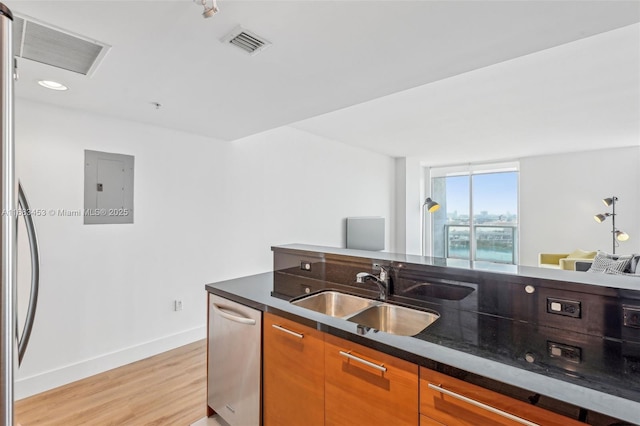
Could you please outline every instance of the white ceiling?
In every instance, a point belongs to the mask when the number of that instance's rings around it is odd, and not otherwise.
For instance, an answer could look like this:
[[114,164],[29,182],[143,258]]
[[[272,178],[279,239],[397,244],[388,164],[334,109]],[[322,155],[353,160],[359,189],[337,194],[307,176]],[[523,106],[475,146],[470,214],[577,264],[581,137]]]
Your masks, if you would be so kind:
[[[602,147],[640,144],[640,1],[305,1],[265,1],[219,0],[220,13],[210,19],[201,18],[202,5],[191,0],[161,1],[8,1],[4,3],[16,12],[114,46],[91,78],[25,60],[19,62],[21,78],[15,88],[19,97],[200,134],[223,140],[233,140],[285,125],[393,156],[414,156],[445,164]],[[273,46],[254,57],[219,41],[238,24],[272,42]],[[50,92],[34,83],[42,78],[60,81],[71,87],[67,92]],[[163,104],[157,110],[151,102]]]

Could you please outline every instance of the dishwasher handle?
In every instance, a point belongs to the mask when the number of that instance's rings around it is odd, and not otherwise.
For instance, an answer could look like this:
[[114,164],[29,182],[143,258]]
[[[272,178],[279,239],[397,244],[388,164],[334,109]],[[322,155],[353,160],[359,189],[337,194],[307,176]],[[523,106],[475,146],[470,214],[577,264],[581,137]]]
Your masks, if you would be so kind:
[[214,303],[213,306],[220,315],[224,318],[238,323],[249,325],[256,325],[256,320],[249,318],[241,316],[230,314],[231,311],[222,306],[220,306]]

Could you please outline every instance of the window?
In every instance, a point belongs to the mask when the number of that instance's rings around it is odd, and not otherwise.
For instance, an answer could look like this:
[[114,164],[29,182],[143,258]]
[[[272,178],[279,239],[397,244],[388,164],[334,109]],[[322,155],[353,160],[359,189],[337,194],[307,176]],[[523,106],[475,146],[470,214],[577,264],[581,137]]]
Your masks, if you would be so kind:
[[431,169],[431,198],[440,204],[441,208],[432,215],[431,220],[432,225],[431,238],[433,256],[439,257],[513,264],[518,263],[518,164],[509,163],[498,165]]

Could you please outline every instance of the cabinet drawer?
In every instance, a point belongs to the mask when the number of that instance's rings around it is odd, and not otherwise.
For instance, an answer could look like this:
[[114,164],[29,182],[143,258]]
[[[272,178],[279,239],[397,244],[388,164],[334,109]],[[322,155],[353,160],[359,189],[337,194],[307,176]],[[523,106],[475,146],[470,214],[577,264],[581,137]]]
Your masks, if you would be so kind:
[[[269,335],[280,343],[290,345],[290,342],[309,342],[310,340],[304,338],[312,337],[314,342],[319,340],[319,345],[323,347],[324,333],[308,326],[299,323],[273,314],[265,311],[264,316],[264,331],[265,335]],[[294,339],[285,339],[285,337],[298,337],[294,334],[288,333],[288,331],[292,331],[294,333],[302,334],[302,338]]]
[[420,415],[420,426],[447,426],[430,418],[424,415]]
[[329,335],[325,335],[325,413],[326,425],[343,425],[347,424],[360,425],[417,425],[419,421],[418,416],[418,366],[408,362],[363,346]]
[[425,368],[420,367],[420,413],[425,416],[448,426],[495,426],[530,425],[553,426],[584,426],[584,424],[566,417],[506,396]]
[[263,412],[264,426],[285,426],[292,425],[319,426],[324,424],[324,334],[314,329],[269,313],[264,313],[263,384]]

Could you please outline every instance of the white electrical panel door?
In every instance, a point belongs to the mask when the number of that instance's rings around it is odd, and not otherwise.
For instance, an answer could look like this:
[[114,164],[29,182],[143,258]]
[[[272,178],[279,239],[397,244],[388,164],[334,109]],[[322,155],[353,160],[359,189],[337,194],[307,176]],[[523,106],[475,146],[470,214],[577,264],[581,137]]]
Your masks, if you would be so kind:
[[104,224],[133,223],[133,172],[134,160],[133,156],[85,150],[85,187],[84,224]]
[[97,194],[96,200],[97,208],[102,209],[111,208],[115,206],[120,207],[124,207],[125,202],[124,198],[125,188],[125,165],[123,161],[104,159],[98,159],[97,174],[98,186],[96,190]]

